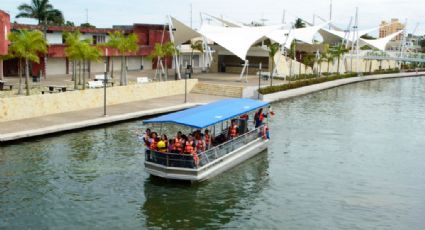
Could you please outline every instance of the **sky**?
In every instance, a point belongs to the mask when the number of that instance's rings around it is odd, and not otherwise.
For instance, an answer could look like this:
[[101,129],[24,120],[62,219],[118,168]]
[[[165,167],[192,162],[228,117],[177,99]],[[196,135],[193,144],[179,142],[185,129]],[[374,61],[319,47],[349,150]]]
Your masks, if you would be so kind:
[[[110,27],[114,25],[130,25],[134,23],[145,23],[162,24],[167,22],[166,15],[171,15],[190,25],[191,11],[192,4],[192,10],[193,26],[197,28],[200,24],[200,12],[207,13],[213,15],[226,17],[234,20],[248,23],[252,21],[259,21],[266,18],[266,24],[276,24],[282,22],[283,11],[286,11],[286,21],[293,22],[295,18],[300,17],[307,21],[312,21],[314,14],[327,19],[329,18],[330,0],[260,0],[256,1],[236,0],[135,0],[50,0],[54,7],[61,10],[65,14],[65,19],[80,24],[86,22],[88,17],[88,22],[98,27]],[[364,29],[377,27],[382,20],[389,20],[393,18],[398,18],[403,22],[407,21],[407,31],[411,34],[418,23],[416,34],[425,34],[425,17],[422,17],[425,6],[425,0],[333,0],[333,23],[342,28],[346,28],[350,20],[355,14],[355,9],[359,6],[359,28]],[[22,19],[14,19],[18,12],[17,6],[23,3],[29,3],[31,0],[1,0],[0,8],[10,14],[12,21],[35,24],[36,20]],[[317,18],[315,22],[321,22]]]

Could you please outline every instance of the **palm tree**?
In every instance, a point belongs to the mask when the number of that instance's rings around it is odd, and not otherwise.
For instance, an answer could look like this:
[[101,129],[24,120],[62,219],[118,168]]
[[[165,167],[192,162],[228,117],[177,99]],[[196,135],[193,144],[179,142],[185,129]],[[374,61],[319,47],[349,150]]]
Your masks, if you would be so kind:
[[329,52],[328,51],[325,55],[325,60],[326,60],[328,64],[327,69],[327,73],[330,74],[330,63],[332,63],[333,65],[335,57],[333,53]]
[[39,54],[43,54],[47,52],[47,44],[45,39],[43,35],[40,31],[35,30],[33,31],[22,30],[18,31],[15,31],[10,34],[8,38],[11,43],[10,48],[12,51],[14,56],[21,59],[25,60],[25,73],[26,77],[25,81],[26,85],[26,95],[30,95],[29,78],[29,63],[30,61],[34,62],[39,63]]
[[73,51],[75,51],[75,47],[78,42],[80,42],[81,38],[80,40],[81,35],[79,31],[75,31],[77,32],[69,33],[64,33],[65,44],[68,46],[65,49],[65,54],[66,52],[68,58],[72,61],[73,65],[72,66],[72,79],[74,82],[74,88],[77,89],[77,66],[76,66],[78,58],[79,58],[77,53]]
[[61,11],[57,9],[54,9],[52,5],[49,2],[49,0],[31,0],[31,4],[22,4],[18,6],[18,10],[20,11],[16,17],[19,18],[32,18],[38,20],[38,22],[39,26],[42,22],[46,23],[63,25],[62,24],[64,23],[64,19],[63,15]]
[[337,58],[337,73],[339,76],[340,72],[340,62],[341,56],[342,56],[349,51],[344,45],[340,44],[338,46],[334,48],[331,52],[333,56]]
[[[104,45],[111,48],[116,49],[118,48],[119,40],[120,42],[120,34],[122,33],[115,32],[113,33],[109,33],[109,41],[106,43]],[[112,56],[111,61],[111,78],[114,79],[114,59]]]
[[277,43],[271,43],[269,39],[267,43],[266,43],[269,50],[268,51],[269,57],[271,60],[271,67],[270,82],[270,86],[274,85],[273,84],[273,80],[274,66],[274,57],[279,50],[280,49],[280,45]]
[[204,52],[203,47],[203,42],[200,40],[195,41],[197,42],[192,42],[192,40],[190,45],[191,49],[191,60],[190,64],[193,68],[193,61],[194,51],[198,51],[202,53]]
[[294,25],[295,28],[305,28],[306,26],[306,25],[302,19],[301,18],[297,18]]
[[168,70],[167,57],[173,57],[176,53],[177,55],[178,51],[175,47],[175,46],[173,42],[168,42],[164,44],[162,48],[163,48],[164,55],[165,59],[164,58],[165,64],[166,74],[166,78],[168,81]]
[[326,56],[322,54],[320,54],[319,58],[315,61],[317,61],[318,69],[318,77],[320,77],[322,69],[322,63],[326,61]]
[[130,52],[134,52],[138,51],[139,47],[137,41],[138,43],[138,38],[136,34],[133,33],[127,36],[123,34],[120,32],[115,32],[115,34],[117,41],[116,48],[119,52],[121,56],[121,70],[120,81],[120,85],[126,85],[128,84],[127,75],[127,60],[126,53]]
[[305,54],[307,55],[303,56],[302,62],[303,62],[305,70],[305,74],[307,74],[307,69],[308,67],[312,67],[313,68],[315,60],[315,56],[311,54]]
[[[74,88],[77,89],[76,68],[76,61],[79,61],[79,79],[78,84],[82,84],[83,89],[87,88],[86,87],[86,83],[85,64],[88,61],[99,61],[101,54],[97,47],[91,45],[90,39],[80,40],[81,34],[77,31],[78,32],[70,33],[66,34],[65,38],[65,42],[68,46],[65,51],[69,59],[73,61],[74,65],[73,68],[75,73],[73,73],[74,77]],[[82,81],[81,80],[81,62],[83,62]]]
[[160,67],[162,71],[163,69],[162,60],[165,56],[164,47],[161,43],[156,43],[153,49],[149,55],[149,58],[153,60],[156,59],[157,63],[155,76],[155,80],[158,74],[159,74],[159,80],[161,80],[161,75],[163,74],[158,72],[158,68]]

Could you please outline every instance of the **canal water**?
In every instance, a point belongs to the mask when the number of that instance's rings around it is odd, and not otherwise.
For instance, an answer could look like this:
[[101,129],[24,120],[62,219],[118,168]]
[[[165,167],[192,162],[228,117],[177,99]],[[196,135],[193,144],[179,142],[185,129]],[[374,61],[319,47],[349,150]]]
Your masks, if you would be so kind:
[[207,182],[197,185],[164,182],[150,177],[144,172],[142,147],[135,135],[144,128],[141,121],[132,122],[8,145],[0,148],[0,228],[15,229],[85,229],[204,228],[212,229],[225,228],[253,229],[257,228],[280,229],[424,229],[425,221],[425,77],[367,82],[340,87],[274,104],[274,110],[277,114],[271,122],[272,142],[269,149],[234,169]]

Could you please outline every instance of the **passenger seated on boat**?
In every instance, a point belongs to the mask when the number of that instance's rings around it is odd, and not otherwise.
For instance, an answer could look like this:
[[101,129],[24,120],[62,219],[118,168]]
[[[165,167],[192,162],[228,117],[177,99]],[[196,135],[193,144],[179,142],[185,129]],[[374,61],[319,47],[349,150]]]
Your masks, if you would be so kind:
[[159,141],[159,137],[158,139],[157,134],[156,132],[152,132],[151,134],[150,143],[149,149],[154,151],[158,151],[158,147],[157,144]]
[[182,133],[179,131],[177,134],[177,135],[174,140],[174,144],[173,153],[183,153],[183,152],[185,141],[182,136]]
[[164,153],[168,151],[167,144],[168,146],[168,139],[166,135],[164,134],[163,134],[157,144],[157,148],[159,152],[164,152]]
[[209,133],[209,131],[207,128],[205,131],[204,139],[205,145],[205,149],[207,150],[212,146],[210,146],[212,142],[212,139]]
[[205,150],[205,143],[200,134],[198,133],[195,140],[196,147],[196,151],[198,154],[204,152]]
[[169,153],[177,153],[179,152],[175,152],[174,143],[175,139],[171,139],[168,141],[168,145],[167,148]]
[[143,141],[146,147],[149,147],[150,146],[151,130],[148,128],[147,128],[143,136]]
[[229,139],[233,139],[234,138],[238,135],[238,125],[237,125],[235,120],[232,120],[231,122],[231,126],[229,128],[228,133]]
[[200,165],[199,164],[199,160],[198,156],[196,152],[195,146],[195,142],[193,136],[191,135],[189,135],[185,144],[185,149],[184,153],[187,154],[189,154],[193,156],[193,160],[194,160],[196,166]]
[[213,144],[215,145],[219,145],[225,142],[226,142],[226,136],[223,134],[221,134],[216,137],[215,138]]

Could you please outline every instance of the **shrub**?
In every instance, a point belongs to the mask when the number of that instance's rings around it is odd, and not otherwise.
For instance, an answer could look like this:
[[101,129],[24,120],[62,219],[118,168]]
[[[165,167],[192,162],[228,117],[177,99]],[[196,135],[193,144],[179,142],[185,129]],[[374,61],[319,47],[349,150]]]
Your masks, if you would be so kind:
[[[316,75],[305,75],[306,78],[300,80],[292,81],[287,84],[271,86],[265,87],[260,89],[259,92],[264,95],[287,90],[294,89],[302,87],[321,83],[340,79],[356,77],[359,75],[356,73],[348,73],[344,74],[340,74],[318,77],[311,77]],[[398,73],[400,72],[400,70],[396,68],[397,69],[384,70],[380,70],[376,71],[373,73],[363,73],[363,75],[379,74]]]

